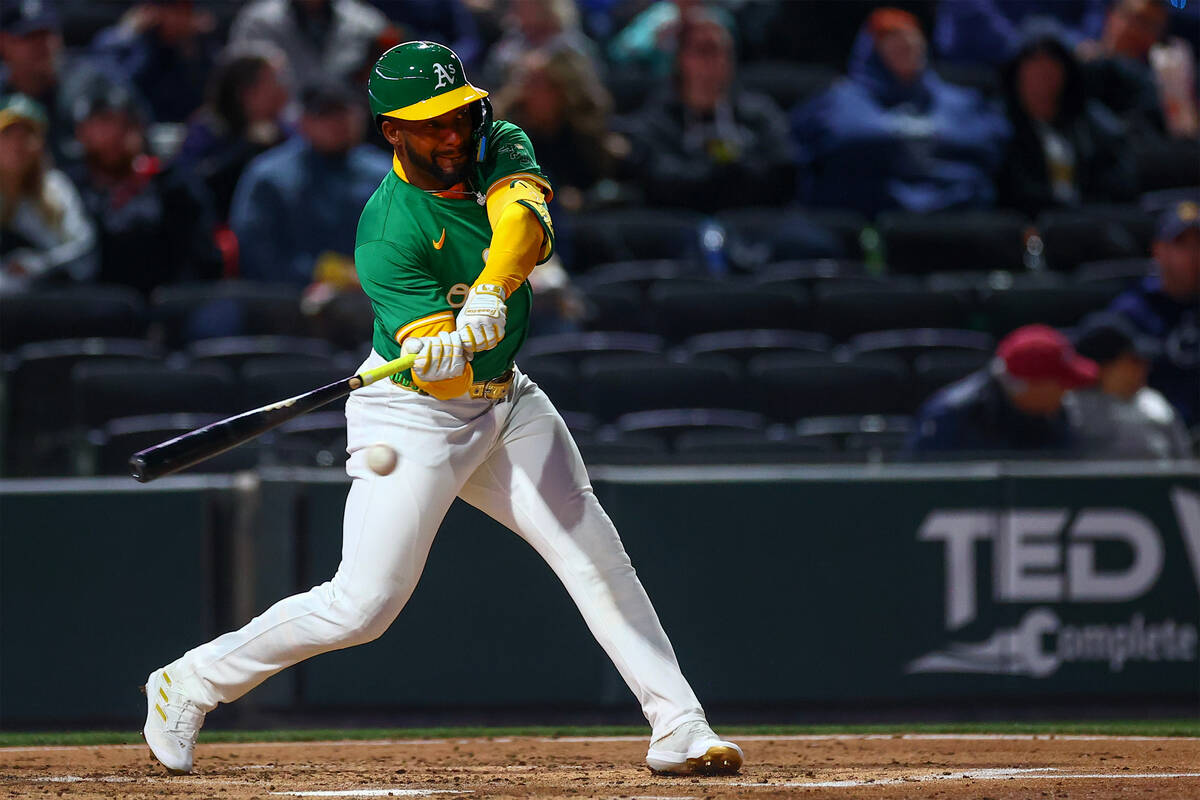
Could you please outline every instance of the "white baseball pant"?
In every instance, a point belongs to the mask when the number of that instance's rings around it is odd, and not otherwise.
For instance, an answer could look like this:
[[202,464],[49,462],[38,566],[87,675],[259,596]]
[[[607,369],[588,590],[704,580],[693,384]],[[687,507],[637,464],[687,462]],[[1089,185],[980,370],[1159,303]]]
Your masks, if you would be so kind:
[[[593,493],[580,455],[561,418],[545,394],[518,370],[508,402],[465,399],[438,401],[381,381],[352,393],[347,402],[350,489],[345,510],[341,562],[332,580],[280,601],[239,629],[187,652],[170,671],[182,681],[185,695],[206,711],[240,697],[276,672],[317,654],[371,641],[387,630],[413,592],[438,529],[456,495],[519,534],[544,558],[565,586],[591,630],[641,704],[655,739],[689,720],[704,719],[703,709],[679,668],[675,654],[612,523]],[[366,450],[377,441],[391,445],[400,457],[397,468],[387,476],[378,476],[366,466]],[[385,363],[374,351],[362,369]]]

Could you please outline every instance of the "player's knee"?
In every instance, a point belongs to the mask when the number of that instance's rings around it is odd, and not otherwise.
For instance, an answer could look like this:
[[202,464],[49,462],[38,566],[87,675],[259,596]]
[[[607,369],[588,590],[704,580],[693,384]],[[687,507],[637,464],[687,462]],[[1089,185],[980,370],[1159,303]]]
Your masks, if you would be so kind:
[[339,644],[347,646],[365,643],[376,639],[391,625],[404,601],[387,592],[365,594],[360,592],[352,593],[338,590],[337,580],[330,584],[328,610],[329,616],[338,631]]

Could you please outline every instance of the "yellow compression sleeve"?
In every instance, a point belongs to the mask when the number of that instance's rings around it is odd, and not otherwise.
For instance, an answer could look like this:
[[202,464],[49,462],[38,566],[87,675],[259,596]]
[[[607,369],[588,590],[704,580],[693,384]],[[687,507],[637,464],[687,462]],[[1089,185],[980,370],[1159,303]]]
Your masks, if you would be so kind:
[[[413,372],[412,376],[414,384],[419,388],[439,400],[447,400],[459,397],[467,392],[473,380],[472,365],[468,362],[461,376],[440,381],[424,381]],[[452,314],[448,312],[440,312],[407,325],[396,333],[396,340],[401,345],[406,338],[434,336],[443,331],[455,331],[455,322]]]
[[496,188],[488,195],[487,210],[493,232],[490,244],[487,264],[475,282],[476,286],[487,284],[502,286],[506,299],[524,282],[537,264],[549,257],[553,243],[547,231],[552,229],[545,199],[540,188],[527,180],[513,180]]

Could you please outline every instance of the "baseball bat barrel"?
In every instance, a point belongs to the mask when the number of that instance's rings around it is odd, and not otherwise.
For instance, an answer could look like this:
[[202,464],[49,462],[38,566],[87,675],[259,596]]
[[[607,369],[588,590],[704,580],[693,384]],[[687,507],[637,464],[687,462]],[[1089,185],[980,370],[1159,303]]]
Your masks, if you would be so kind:
[[238,446],[288,421],[342,397],[357,389],[410,368],[416,360],[416,354],[406,355],[375,368],[302,394],[212,423],[136,453],[129,460],[131,477],[143,483],[180,471]]

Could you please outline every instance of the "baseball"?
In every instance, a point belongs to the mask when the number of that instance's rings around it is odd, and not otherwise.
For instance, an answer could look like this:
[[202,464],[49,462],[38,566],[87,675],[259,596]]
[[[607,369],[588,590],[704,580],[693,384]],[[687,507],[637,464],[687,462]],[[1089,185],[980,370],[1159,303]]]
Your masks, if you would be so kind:
[[370,469],[377,474],[382,476],[390,474],[395,468],[397,463],[397,455],[394,449],[387,444],[377,443],[369,448],[367,454],[367,463]]

